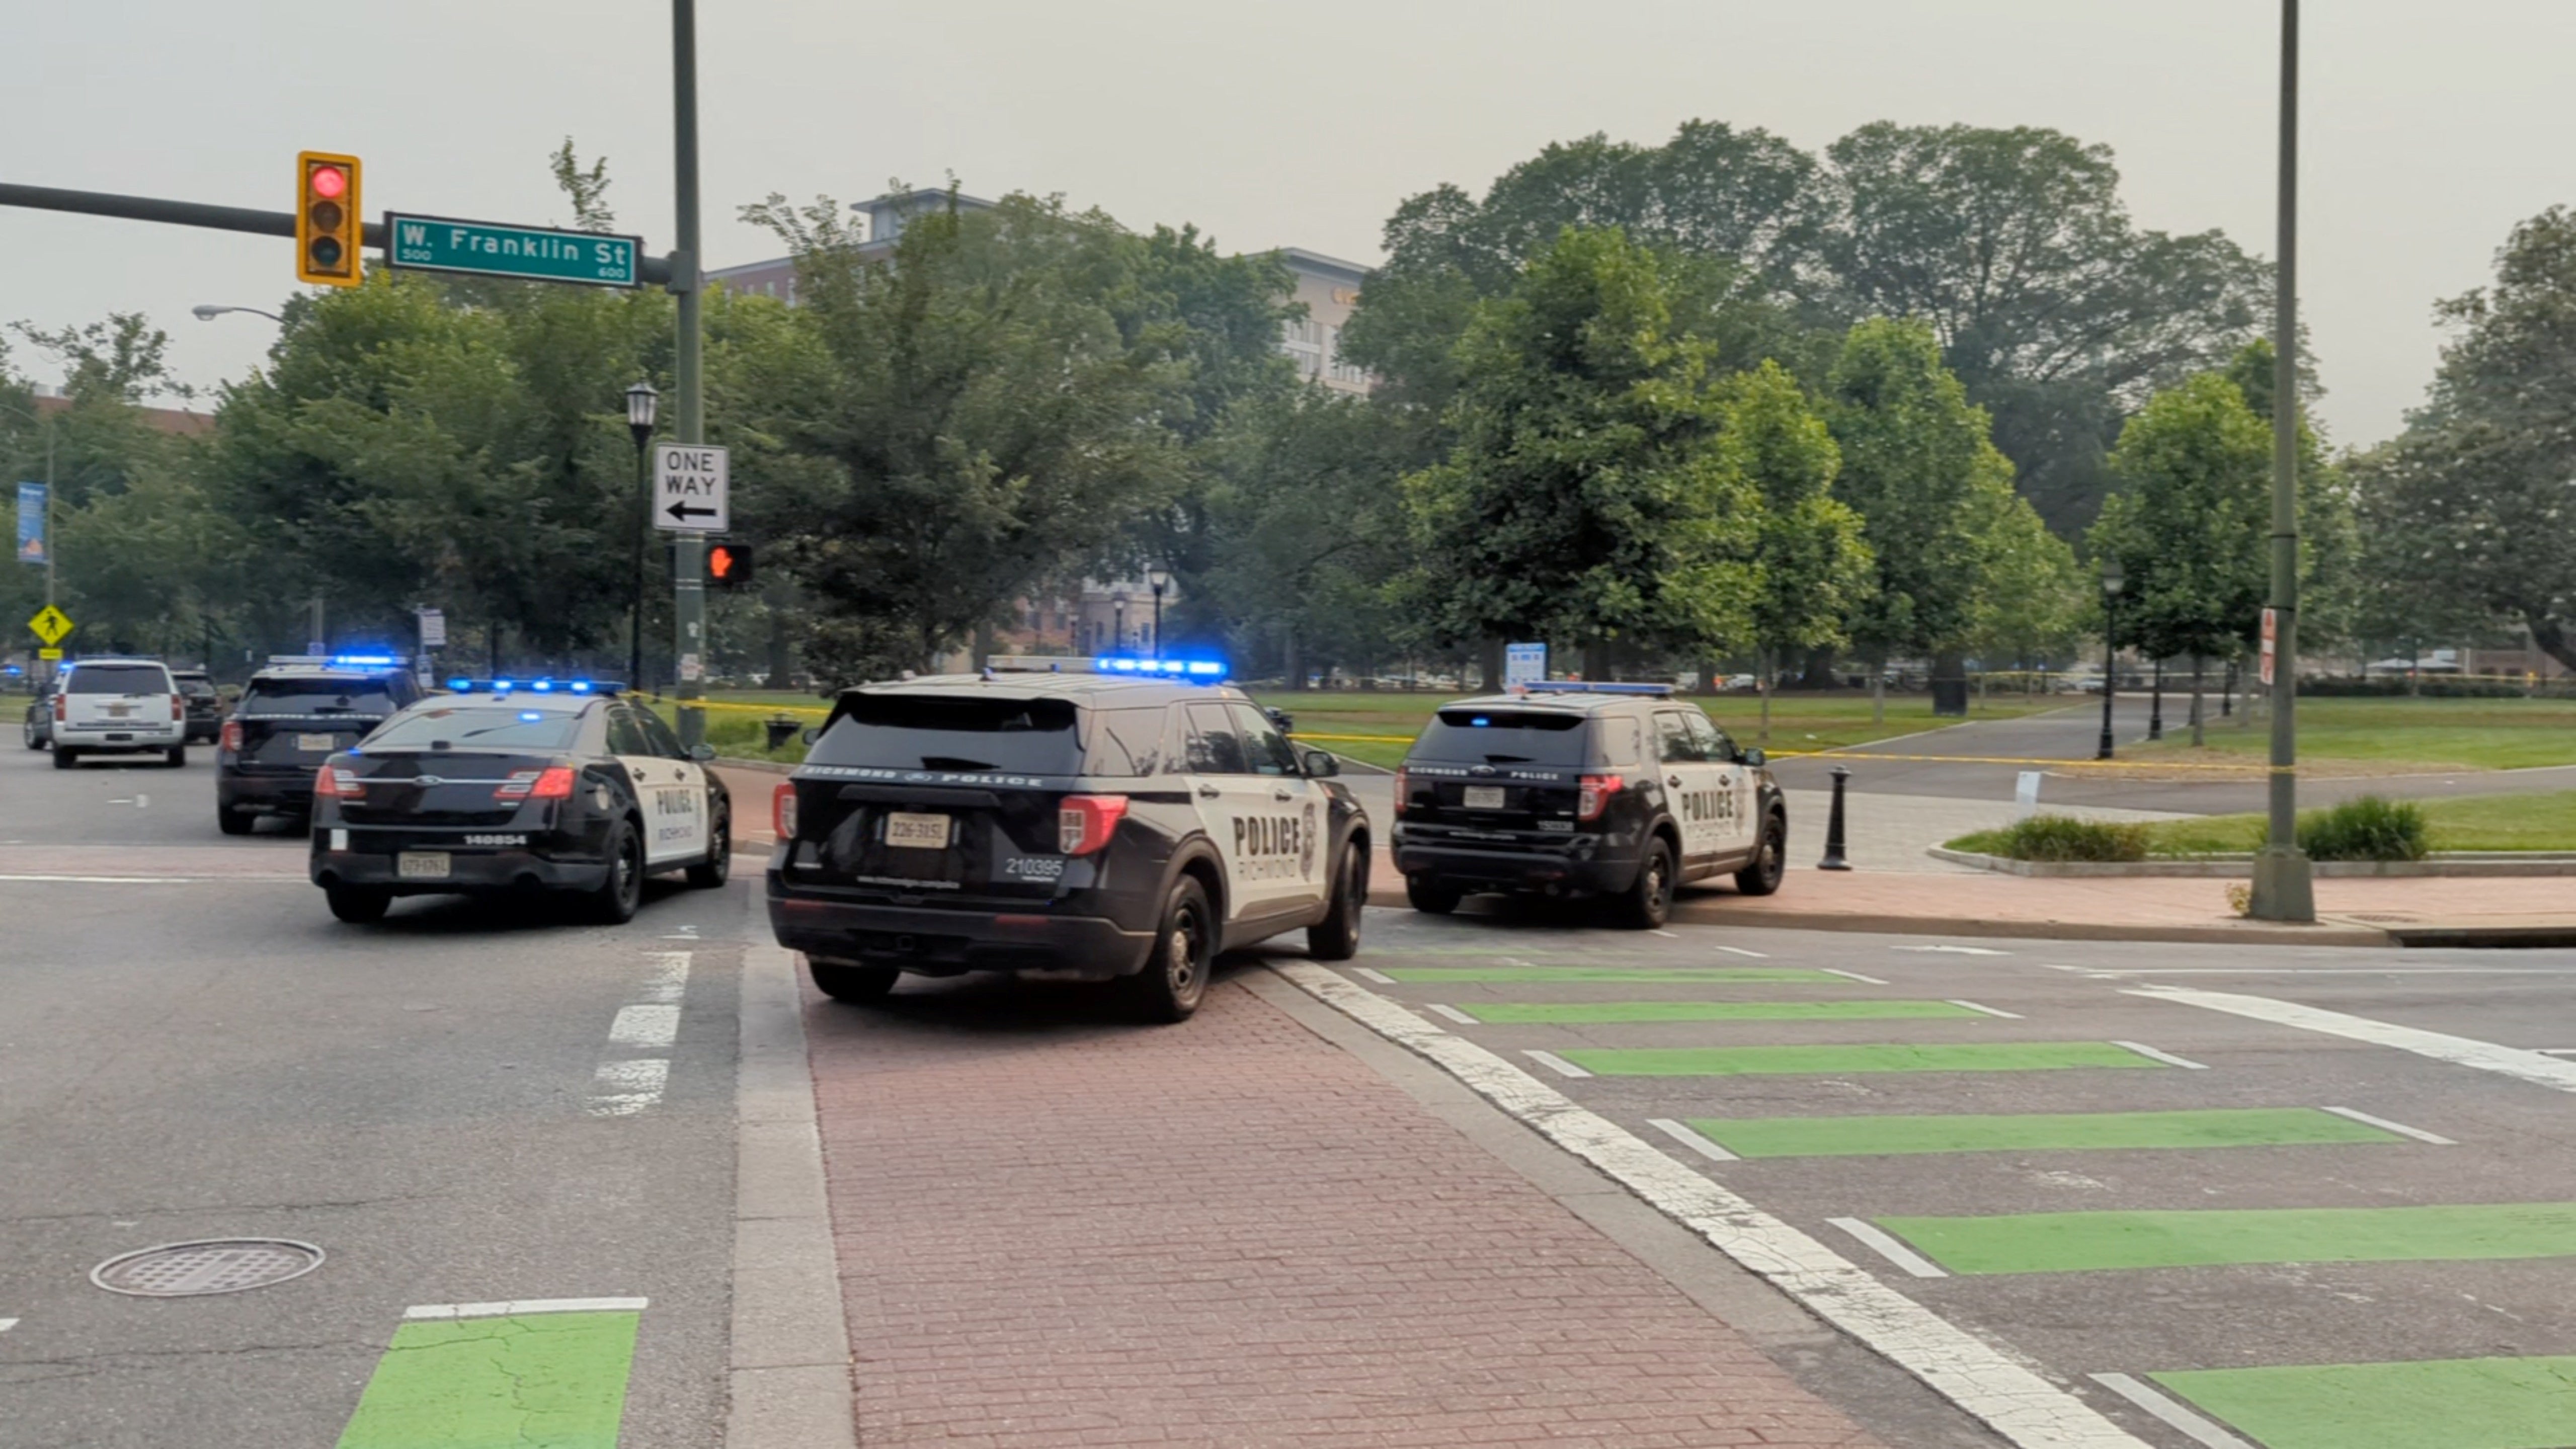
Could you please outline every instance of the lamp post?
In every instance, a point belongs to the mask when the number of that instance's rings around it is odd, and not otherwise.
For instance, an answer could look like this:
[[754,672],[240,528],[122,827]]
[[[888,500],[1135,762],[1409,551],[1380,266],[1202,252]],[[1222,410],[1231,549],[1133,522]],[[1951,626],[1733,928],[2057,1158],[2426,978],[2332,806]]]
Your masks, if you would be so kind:
[[1123,652],[1129,647],[1125,621],[1129,597],[1123,590],[1113,594],[1112,602],[1114,623],[1112,652]]
[[2116,558],[2106,558],[2102,563],[2101,578],[2104,594],[2106,647],[2103,684],[2103,714],[2096,758],[2101,761],[2114,759],[2113,709],[2116,690],[2116,601],[2124,581],[2120,565]]
[[1157,567],[1149,570],[1147,578],[1153,597],[1153,619],[1152,652],[1155,658],[1161,658],[1160,629],[1164,596],[1171,582],[1169,570]]
[[[45,578],[45,601],[48,608],[54,606],[56,595],[56,561],[58,542],[54,526],[55,496],[58,490],[56,475],[56,434],[53,413],[41,409],[30,411],[12,406],[7,410],[43,428],[46,454],[44,509],[42,522]],[[49,683],[58,671],[57,661],[46,660],[44,674]]]
[[2163,662],[2160,656],[2152,663],[2151,712],[2148,739],[2152,741],[2161,740],[2162,736],[2161,701]]
[[192,313],[198,320],[209,321],[227,313],[243,313],[259,316],[283,325],[285,320],[278,314],[261,309],[248,307],[212,304],[198,304],[192,308]]
[[648,381],[639,381],[626,391],[628,421],[636,449],[639,498],[632,543],[631,567],[629,687],[643,686],[641,659],[641,618],[644,578],[645,542],[651,526],[651,494],[649,448],[657,414],[658,394]]

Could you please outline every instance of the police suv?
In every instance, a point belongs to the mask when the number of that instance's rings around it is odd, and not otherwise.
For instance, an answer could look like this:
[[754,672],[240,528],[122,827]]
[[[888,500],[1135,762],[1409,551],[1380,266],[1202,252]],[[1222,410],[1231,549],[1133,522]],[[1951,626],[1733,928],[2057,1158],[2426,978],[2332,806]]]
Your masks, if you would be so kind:
[[82,659],[66,666],[53,691],[48,739],[55,768],[73,768],[82,756],[102,754],[159,753],[171,767],[185,766],[187,726],[184,697],[166,664],[157,659],[102,657]]
[[779,943],[804,954],[817,988],[844,1002],[882,998],[904,973],[1043,972],[1114,982],[1146,1020],[1179,1021],[1195,1012],[1217,954],[1301,927],[1314,956],[1346,960],[1358,949],[1370,847],[1367,821],[1329,754],[1297,750],[1214,662],[1122,658],[996,661],[984,674],[876,684],[842,691],[802,765],[774,793],[776,845],[768,871],[768,912]]
[[610,683],[457,679],[450,691],[407,706],[378,725],[364,740],[329,757],[316,773],[309,868],[336,918],[354,923],[378,920],[397,895],[555,892],[574,895],[590,917],[613,925],[633,918],[648,874],[685,868],[690,885],[712,889],[726,883],[731,859],[730,801],[721,781],[704,768],[712,748],[686,749],[661,718]]
[[404,662],[390,655],[271,656],[268,666],[255,673],[217,734],[216,811],[219,828],[227,835],[249,834],[261,813],[307,816],[312,809],[317,769],[325,757],[352,744],[398,710],[421,699],[421,692]]
[[1673,698],[1667,685],[1540,684],[1442,706],[1410,749],[1396,777],[1393,858],[1416,910],[1446,914],[1468,893],[1497,891],[1610,897],[1625,923],[1650,930],[1666,922],[1677,883],[1732,873],[1740,892],[1767,896],[1782,884],[1788,812],[1761,750],[1739,748],[1695,704]]

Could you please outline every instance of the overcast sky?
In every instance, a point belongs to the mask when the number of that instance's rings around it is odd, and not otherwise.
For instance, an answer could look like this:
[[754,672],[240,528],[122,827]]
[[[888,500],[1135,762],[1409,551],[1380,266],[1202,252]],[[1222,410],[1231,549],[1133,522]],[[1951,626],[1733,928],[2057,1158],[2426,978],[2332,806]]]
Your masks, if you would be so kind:
[[[1373,264],[1382,221],[1401,198],[1445,180],[1482,187],[1549,141],[1592,133],[1656,144],[1694,116],[1768,128],[1813,151],[1865,121],[2048,125],[2114,148],[2140,222],[2175,231],[2221,228],[2253,252],[2273,251],[2275,6],[2267,0],[1472,0],[1048,0],[700,0],[702,125],[709,266],[757,260],[779,249],[734,212],[770,192],[861,199],[892,178],[936,186],[952,172],[970,193],[1057,192],[1135,224],[1192,221],[1232,250],[1294,245]],[[658,0],[90,0],[11,8],[8,123],[0,128],[0,179],[289,210],[297,149],[348,150],[365,160],[365,207],[525,222],[567,220],[543,161],[565,135],[610,161],[621,224],[663,250],[671,237],[668,20]],[[2431,302],[2482,283],[2510,225],[2574,194],[2576,5],[2564,0],[2342,0],[2308,6],[2304,295],[2338,442],[2367,443],[2396,431],[2436,361]],[[288,241],[0,208],[0,317],[54,326],[140,308],[170,330],[183,376],[208,385],[258,366],[272,331],[260,318],[192,319],[197,302],[274,306],[293,285]]]

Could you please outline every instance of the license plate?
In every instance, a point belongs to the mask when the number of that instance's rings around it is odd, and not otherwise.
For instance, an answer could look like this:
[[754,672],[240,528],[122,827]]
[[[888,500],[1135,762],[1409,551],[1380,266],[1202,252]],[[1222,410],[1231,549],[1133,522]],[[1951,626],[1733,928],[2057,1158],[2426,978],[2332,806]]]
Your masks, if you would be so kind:
[[110,717],[122,719],[134,713],[133,706],[123,704],[111,704],[104,707],[106,712]]
[[919,849],[946,849],[950,842],[951,817],[939,814],[892,812],[886,818],[886,843],[891,847]]
[[397,875],[403,879],[446,879],[451,873],[451,855],[446,852],[400,852],[397,857]]
[[1464,790],[1464,807],[1470,809],[1504,809],[1506,792],[1503,787],[1467,786]]
[[297,747],[300,751],[329,753],[336,747],[336,736],[328,733],[304,733],[297,736]]

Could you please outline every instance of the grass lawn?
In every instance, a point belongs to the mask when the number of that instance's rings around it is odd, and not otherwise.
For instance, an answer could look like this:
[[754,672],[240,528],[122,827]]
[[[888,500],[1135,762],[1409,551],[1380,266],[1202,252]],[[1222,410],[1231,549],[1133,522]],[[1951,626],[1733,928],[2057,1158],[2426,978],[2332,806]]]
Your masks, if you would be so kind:
[[[2436,851],[2576,850],[2576,791],[2539,794],[2474,796],[2417,800],[2427,818],[2430,848]],[[2264,815],[2240,814],[2158,822],[2147,825],[2151,856],[2183,857],[2252,852],[2261,845],[2267,825]],[[1998,832],[1982,832],[1948,842],[1948,849],[1990,852],[1998,843]]]
[[[1401,762],[1407,746],[1439,705],[1456,696],[1439,693],[1274,691],[1259,695],[1262,704],[1283,709],[1294,716],[1297,734],[1346,757],[1390,768]],[[1883,724],[1873,725],[1871,700],[1864,694],[1809,694],[1800,692],[1774,697],[1769,749],[1776,754],[1816,751],[1925,731],[1965,721],[1933,717],[1928,695],[1890,695]],[[1692,697],[1742,744],[1759,744],[1760,700],[1747,692]],[[2008,719],[2045,709],[2080,706],[2079,697],[1996,694],[1981,701],[1972,695],[1969,720]],[[1382,739],[1337,739],[1324,736],[1378,736]]]
[[[2341,760],[2377,765],[2495,769],[2576,764],[2576,699],[2302,698],[2298,704],[2299,755],[2303,763]],[[2205,701],[2207,752],[2211,758],[2261,757],[2268,749],[2268,724],[2249,720],[2244,712],[2224,721],[2214,720],[2215,701]],[[2122,758],[2143,762],[2176,757],[2190,760],[2187,693],[2178,698],[2169,687],[2165,702],[2165,740],[2155,744],[2122,745]],[[2123,731],[2135,724],[2135,696],[2122,696]]]

